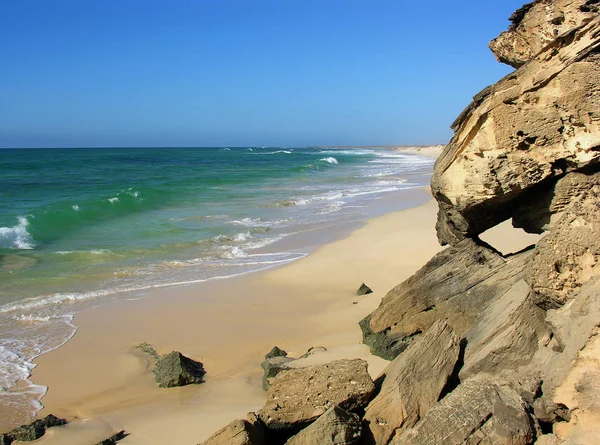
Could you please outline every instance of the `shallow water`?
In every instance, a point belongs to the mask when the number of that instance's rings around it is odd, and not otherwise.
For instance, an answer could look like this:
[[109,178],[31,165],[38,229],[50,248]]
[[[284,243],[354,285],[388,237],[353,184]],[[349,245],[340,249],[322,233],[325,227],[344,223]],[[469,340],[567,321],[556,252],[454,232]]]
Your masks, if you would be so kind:
[[291,240],[307,232],[363,220],[371,216],[381,199],[393,192],[427,185],[434,159],[403,154],[391,150],[239,147],[235,148],[181,148],[1,150],[0,168],[0,403],[20,403],[27,399],[35,411],[44,388],[16,383],[28,377],[35,357],[65,343],[76,331],[71,315],[81,309],[119,299],[141,297],[146,289],[240,274],[292,261],[305,255],[304,249],[286,249]]

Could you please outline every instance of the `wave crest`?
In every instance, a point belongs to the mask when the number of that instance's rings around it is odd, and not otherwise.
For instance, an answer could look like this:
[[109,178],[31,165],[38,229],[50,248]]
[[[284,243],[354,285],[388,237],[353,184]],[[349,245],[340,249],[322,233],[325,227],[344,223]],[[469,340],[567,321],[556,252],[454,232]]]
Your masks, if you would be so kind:
[[18,224],[12,227],[0,227],[0,247],[12,249],[18,249],[29,250],[34,248],[35,244],[31,235],[27,230],[29,223],[26,217],[18,216]]
[[337,165],[339,164],[338,160],[334,157],[327,157],[319,160],[319,161],[328,163],[333,165]]

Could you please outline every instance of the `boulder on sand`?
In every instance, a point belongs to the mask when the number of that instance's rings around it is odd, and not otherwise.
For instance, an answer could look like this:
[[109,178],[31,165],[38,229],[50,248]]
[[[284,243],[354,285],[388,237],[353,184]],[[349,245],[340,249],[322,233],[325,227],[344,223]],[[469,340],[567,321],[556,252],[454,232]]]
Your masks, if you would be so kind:
[[170,353],[159,357],[153,370],[156,380],[160,387],[166,388],[200,383],[204,382],[203,377],[206,373],[202,363],[193,360],[176,351]]
[[362,283],[360,287],[358,289],[356,293],[357,296],[361,296],[373,293],[372,289],[364,283]]

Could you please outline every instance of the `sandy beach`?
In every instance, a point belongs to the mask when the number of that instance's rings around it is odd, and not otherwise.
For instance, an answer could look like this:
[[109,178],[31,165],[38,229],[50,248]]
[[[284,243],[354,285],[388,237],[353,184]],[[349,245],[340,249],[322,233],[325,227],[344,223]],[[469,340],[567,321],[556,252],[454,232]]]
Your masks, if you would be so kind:
[[[93,444],[123,429],[130,433],[122,444],[199,443],[228,422],[262,406],[265,398],[261,385],[263,355],[276,344],[297,358],[312,346],[324,346],[328,350],[310,357],[311,363],[326,362],[339,358],[363,358],[369,362],[369,372],[375,378],[388,362],[370,354],[361,337],[358,321],[376,308],[387,291],[407,278],[441,249],[433,231],[437,208],[435,201],[429,199],[424,205],[374,218],[342,240],[324,245],[308,256],[289,265],[243,276],[157,291],[140,300],[124,301],[76,313],[77,334],[64,346],[38,358],[32,378],[35,383],[48,386],[48,392],[42,401],[45,406],[38,416],[50,413],[71,420],[67,427],[51,429],[39,442],[46,444]],[[168,389],[157,387],[144,359],[134,346],[144,341],[154,344],[160,354],[176,350],[203,363],[207,372],[205,384]],[[517,249],[529,241],[528,237],[506,236],[511,226],[505,226],[487,238],[488,243],[505,241],[505,251]],[[353,294],[363,281],[375,290],[371,295],[358,297]],[[428,189],[411,191],[426,200],[429,195]]]
[[[371,374],[377,377],[387,362],[369,354],[368,348],[362,344],[358,320],[376,308],[385,293],[410,275],[440,249],[433,230],[436,210],[435,201],[429,200],[425,205],[375,218],[343,240],[324,245],[309,256],[284,267],[239,277],[158,291],[140,300],[120,302],[76,314],[77,335],[64,346],[38,358],[32,378],[35,383],[48,386],[48,392],[42,401],[45,407],[38,415],[52,414],[72,420],[67,427],[51,430],[40,442],[49,444],[94,443],[122,429],[132,434],[120,443],[128,444],[198,443],[231,420],[261,407],[264,402],[260,363],[272,346],[277,345],[297,357],[313,346],[325,346],[329,351],[310,358],[325,362],[340,357],[360,357],[369,360]],[[176,350],[204,363],[207,374],[205,384],[169,389],[158,389],[142,357],[133,347],[143,341],[154,344],[160,354]],[[358,297],[353,294],[363,281],[375,290],[371,295]],[[428,190],[415,190],[416,194],[428,195]]]

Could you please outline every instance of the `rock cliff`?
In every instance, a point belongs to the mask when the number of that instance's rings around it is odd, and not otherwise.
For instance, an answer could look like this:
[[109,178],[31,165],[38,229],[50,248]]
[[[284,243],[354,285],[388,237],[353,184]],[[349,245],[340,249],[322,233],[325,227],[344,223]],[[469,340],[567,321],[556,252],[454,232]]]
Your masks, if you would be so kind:
[[[436,228],[439,242],[449,246],[430,260],[417,273],[388,292],[377,309],[360,322],[364,340],[374,354],[392,361],[373,384],[359,359],[300,369],[278,367],[268,390],[268,402],[251,423],[239,420],[217,434],[225,437],[246,430],[240,443],[252,445],[299,443],[427,445],[506,444],[520,445],[597,444],[600,438],[600,0],[536,0],[513,13],[510,28],[489,44],[497,59],[518,69],[477,95],[452,126],[456,133],[437,161],[430,187],[440,207]],[[480,240],[479,235],[509,218],[517,228],[545,235],[536,245],[506,256]],[[258,427],[265,433],[253,440],[247,432]]]

